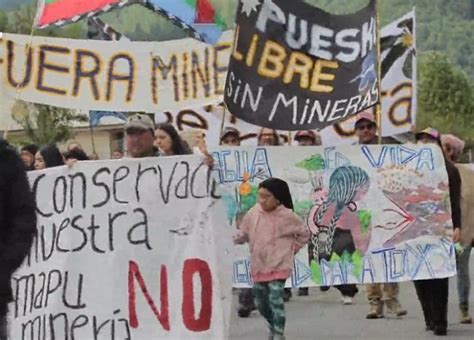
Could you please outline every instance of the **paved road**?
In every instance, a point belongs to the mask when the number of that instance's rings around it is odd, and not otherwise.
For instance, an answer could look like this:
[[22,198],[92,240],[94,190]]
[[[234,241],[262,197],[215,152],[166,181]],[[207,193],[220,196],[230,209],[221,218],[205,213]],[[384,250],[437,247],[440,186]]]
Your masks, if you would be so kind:
[[[366,320],[365,316],[368,308],[364,289],[356,296],[354,306],[343,306],[340,301],[340,296],[338,290],[332,289],[324,293],[317,288],[310,289],[310,297],[294,297],[291,302],[287,304],[287,340],[314,339],[320,340],[327,339],[333,340],[362,339],[386,340],[429,339],[437,338],[430,332],[424,331],[424,323],[420,306],[412,283],[403,283],[401,287],[400,299],[404,308],[408,309],[408,315],[402,319],[390,318],[375,320]],[[255,311],[249,319],[239,319],[233,310],[231,324],[231,340],[243,339],[250,340],[262,340],[267,339],[267,329],[261,317]],[[448,336],[443,339],[468,340],[474,340],[474,325],[459,325],[458,318],[456,279],[451,279],[450,284],[449,321]],[[471,276],[474,280],[474,256],[471,256]],[[471,295],[471,311],[474,310],[474,291]]]

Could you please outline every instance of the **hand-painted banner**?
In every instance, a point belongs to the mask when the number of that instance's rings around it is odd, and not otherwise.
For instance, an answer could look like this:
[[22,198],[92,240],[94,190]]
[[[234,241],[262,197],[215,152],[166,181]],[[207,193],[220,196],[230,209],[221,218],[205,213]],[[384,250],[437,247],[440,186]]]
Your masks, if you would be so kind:
[[354,14],[341,16],[329,14],[302,1],[272,0],[257,1],[241,0],[238,9],[234,48],[230,61],[224,97],[229,110],[236,116],[255,125],[284,130],[320,129],[357,113],[376,104],[379,97],[377,74],[377,38],[375,0],[371,0],[367,7]]
[[190,38],[173,41],[158,42],[99,41],[34,37],[20,35],[4,34],[0,42],[0,84],[0,90],[7,96],[31,102],[76,109],[107,111],[136,111],[157,112],[209,105],[221,101],[228,67],[228,58],[231,46],[231,33],[227,32],[222,37],[222,42],[212,46]]
[[[163,123],[165,122],[173,124],[180,133],[185,131],[198,129],[205,134],[206,141],[208,146],[218,146],[220,141],[221,126],[224,118],[224,127],[234,127],[240,132],[241,142],[242,145],[257,145],[257,138],[261,128],[238,119],[233,116],[228,112],[224,113],[224,109],[223,105],[212,105],[204,108],[181,110],[172,111],[155,114],[155,123]],[[284,145],[288,145],[291,136],[287,131],[278,131],[280,142]]]
[[30,173],[30,181],[36,196],[38,208],[38,234],[31,253],[24,266],[14,274],[13,283],[14,301],[10,308],[11,339],[194,339],[226,339],[228,332],[231,298],[232,243],[223,206],[215,192],[216,184],[208,178],[208,168],[195,156],[77,163],[72,170],[63,167]]
[[[416,47],[415,43],[416,31],[415,11],[413,11],[384,27],[381,32],[382,62],[382,136],[387,137],[409,132],[414,128],[416,121]],[[357,142],[354,127],[355,121],[354,117],[326,128],[321,131],[322,140],[325,145],[333,145]]]
[[[409,145],[318,147],[221,148],[213,153],[216,163],[214,174],[223,186],[222,194],[226,207],[229,222],[235,227],[244,215],[257,201],[258,182],[270,177],[277,177],[286,180],[290,186],[296,213],[306,221],[312,234],[310,254],[313,260],[308,266],[308,251],[302,250],[297,256],[293,275],[288,283],[294,286],[335,285],[351,283],[395,282],[455,276],[456,269],[454,248],[452,242],[452,223],[450,214],[448,181],[443,155],[438,147]],[[242,256],[234,262],[234,286],[243,287],[250,285],[249,262],[246,256]]]

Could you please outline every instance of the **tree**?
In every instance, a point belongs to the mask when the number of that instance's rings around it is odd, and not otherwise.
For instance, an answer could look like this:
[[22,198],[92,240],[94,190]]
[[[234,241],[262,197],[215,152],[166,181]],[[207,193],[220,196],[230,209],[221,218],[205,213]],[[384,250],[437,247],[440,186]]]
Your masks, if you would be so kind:
[[4,11],[0,10],[0,32],[4,32],[6,30],[8,23],[8,17],[6,13]]
[[33,5],[24,5],[19,7],[19,8],[15,10],[10,12],[9,22],[7,27],[6,32],[21,34],[31,34],[32,29],[34,20],[36,13],[36,7]]
[[467,140],[474,140],[474,103],[473,98],[474,88],[465,74],[460,70],[452,65],[448,58],[444,55],[433,52],[424,55],[419,65],[418,103],[417,128],[420,129],[430,126],[438,129],[442,132],[446,132],[453,133]]
[[88,117],[71,110],[57,107],[37,104],[27,104],[24,102],[20,101],[15,104],[13,111],[13,118],[17,123],[21,125],[25,133],[27,139],[25,142],[37,144],[42,146],[51,143],[61,143],[65,142],[73,137],[72,127],[74,123],[88,121]]

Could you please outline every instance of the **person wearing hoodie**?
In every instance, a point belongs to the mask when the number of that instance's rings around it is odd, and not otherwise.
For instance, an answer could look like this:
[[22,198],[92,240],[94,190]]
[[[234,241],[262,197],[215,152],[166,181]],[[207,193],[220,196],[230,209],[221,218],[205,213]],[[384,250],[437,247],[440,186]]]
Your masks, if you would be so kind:
[[474,206],[474,170],[465,165],[458,163],[463,152],[465,145],[464,141],[451,134],[441,135],[441,140],[444,152],[449,161],[455,164],[460,173],[462,185],[461,188],[461,221],[462,227],[460,239],[460,244],[462,247],[462,251],[456,253],[457,274],[457,286],[459,302],[460,316],[460,323],[465,324],[472,324],[472,318],[469,314],[469,302],[471,283],[469,269],[469,264],[474,236],[474,209],[471,208]]
[[290,277],[292,271],[294,256],[309,240],[310,234],[305,224],[293,211],[293,203],[288,184],[283,180],[276,178],[270,178],[260,183],[258,193],[258,203],[245,215],[237,233],[234,237],[234,243],[239,244],[249,243],[251,258],[251,273],[254,284],[253,289],[257,308],[268,324],[270,333],[269,339],[285,339],[284,334],[286,319],[284,303],[284,289],[286,280]]
[[[449,278],[443,278],[441,279],[431,279],[414,281],[415,289],[423,311],[426,328],[427,331],[433,331],[435,335],[444,336],[447,334],[447,320],[448,302]],[[453,242],[456,243],[460,241],[461,217],[461,177],[459,171],[452,162],[445,158],[445,163],[449,181],[449,189],[453,227]],[[415,135],[418,144],[435,144],[442,148],[440,134],[436,129],[428,128]]]
[[35,170],[40,170],[53,167],[65,165],[64,157],[63,156],[55,144],[49,144],[42,148],[36,153],[34,167],[35,165]]
[[36,224],[35,201],[29,185],[24,164],[15,150],[5,141],[0,139],[0,340],[8,340],[7,325],[8,304],[13,301],[11,282],[12,275],[20,266],[30,250],[36,231]]

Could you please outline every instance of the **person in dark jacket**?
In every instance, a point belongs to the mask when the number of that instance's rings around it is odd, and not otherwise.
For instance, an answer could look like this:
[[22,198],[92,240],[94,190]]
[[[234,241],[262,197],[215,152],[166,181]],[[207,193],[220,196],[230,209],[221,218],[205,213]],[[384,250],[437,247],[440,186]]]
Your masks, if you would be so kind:
[[7,319],[8,305],[13,299],[12,295],[11,280],[12,275],[20,266],[30,250],[36,231],[36,225],[35,202],[26,175],[25,167],[20,157],[15,150],[5,141],[0,139],[0,340],[7,339]]
[[55,144],[49,144],[38,151],[35,157],[35,169],[38,170],[59,166],[61,166],[65,164],[63,156]]
[[[447,334],[447,315],[449,280],[448,278],[439,279],[419,280],[414,282],[416,290],[423,312],[426,326],[426,330],[433,330],[435,335],[443,336]],[[449,182],[449,189],[453,227],[453,242],[457,243],[460,239],[461,217],[461,179],[460,174],[456,166],[445,157],[445,161]],[[430,144],[436,144],[442,149],[440,134],[436,129],[428,128],[416,134],[417,143]]]

